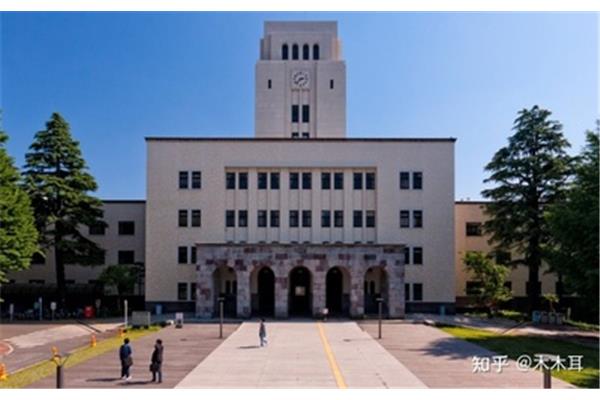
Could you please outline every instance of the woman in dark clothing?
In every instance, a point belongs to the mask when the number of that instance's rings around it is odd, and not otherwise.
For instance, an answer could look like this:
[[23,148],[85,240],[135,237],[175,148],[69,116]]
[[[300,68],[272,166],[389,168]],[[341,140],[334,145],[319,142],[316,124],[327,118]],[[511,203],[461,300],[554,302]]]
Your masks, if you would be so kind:
[[158,383],[162,383],[162,372],[163,352],[162,339],[157,339],[151,358],[151,362],[150,369],[152,373],[152,382],[157,382],[158,377]]
[[133,363],[131,346],[129,344],[129,339],[125,337],[123,345],[119,348],[119,356],[121,363],[121,379],[127,380],[131,380],[130,368]]

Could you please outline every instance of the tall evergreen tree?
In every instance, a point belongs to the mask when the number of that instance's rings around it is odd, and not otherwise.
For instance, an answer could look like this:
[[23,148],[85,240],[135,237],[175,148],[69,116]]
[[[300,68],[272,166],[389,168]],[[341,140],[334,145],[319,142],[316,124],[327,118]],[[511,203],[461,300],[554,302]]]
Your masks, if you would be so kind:
[[569,145],[562,132],[562,125],[557,121],[549,119],[551,112],[536,106],[529,109],[524,109],[519,112],[513,127],[514,133],[508,140],[508,145],[498,150],[484,169],[491,175],[483,182],[496,185],[483,191],[481,195],[492,201],[486,205],[486,213],[489,217],[484,226],[485,231],[490,234],[490,241],[500,252],[512,249],[523,255],[522,259],[513,260],[512,265],[522,264],[529,268],[528,290],[529,304],[531,310],[539,306],[540,291],[539,271],[544,255],[543,249],[550,241],[548,224],[544,217],[544,210],[549,206],[561,200],[564,194],[564,186],[568,179],[570,167],[570,157],[565,153]]
[[553,241],[551,248],[550,266],[563,278],[566,290],[583,298],[590,311],[590,316],[595,316],[596,322],[598,317],[599,271],[599,186],[600,120],[595,133],[591,131],[586,132],[586,145],[577,159],[575,165],[575,177],[572,183],[568,188],[565,201],[551,207],[547,214]]
[[35,228],[35,222],[30,200],[26,193],[19,185],[20,175],[5,147],[8,137],[0,128],[0,283],[6,282],[6,274],[10,271],[17,271],[29,268],[32,255],[38,250],[37,244],[38,234]]
[[102,263],[103,250],[92,241],[82,235],[79,229],[102,223],[101,201],[89,194],[97,189],[97,184],[88,169],[81,153],[78,142],[72,138],[68,123],[57,113],[53,113],[44,130],[38,132],[30,148],[30,152],[26,154],[25,179],[24,185],[31,198],[35,213],[37,226],[41,236],[41,243],[45,249],[53,248],[54,252],[57,287],[57,299],[62,308],[66,306],[65,264],[89,265],[97,265]]

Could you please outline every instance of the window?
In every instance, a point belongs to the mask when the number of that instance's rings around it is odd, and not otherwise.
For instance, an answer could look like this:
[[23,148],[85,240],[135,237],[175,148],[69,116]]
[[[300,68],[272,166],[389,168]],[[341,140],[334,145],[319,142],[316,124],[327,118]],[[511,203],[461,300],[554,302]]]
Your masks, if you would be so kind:
[[353,176],[353,181],[354,185],[353,185],[355,190],[362,190],[363,186],[363,174],[361,173],[354,173]]
[[99,264],[106,264],[105,259],[106,261],[106,250],[102,249],[98,252],[98,260]]
[[280,225],[280,218],[279,210],[271,210],[270,213],[270,226],[273,227],[279,227]]
[[134,264],[135,260],[134,261],[135,257],[134,251],[128,250],[122,250],[118,251],[118,264]]
[[263,172],[259,172],[257,176],[258,178],[258,189],[261,190],[267,189],[267,173]]
[[238,226],[241,227],[247,227],[248,221],[247,214],[247,210],[239,210],[238,213]]
[[292,105],[291,108],[291,122],[294,123],[298,123],[299,121],[299,105]]
[[289,226],[292,227],[298,227],[299,225],[299,211],[297,210],[290,210],[289,213]]
[[361,228],[362,226],[362,219],[363,221],[362,215],[362,211],[360,210],[355,210],[353,213],[353,227],[356,228]]
[[292,59],[294,60],[298,60],[299,58],[299,48],[297,44],[294,44],[292,47]]
[[319,60],[320,56],[319,46],[320,45],[317,44],[313,45],[313,59],[315,60]]
[[190,290],[191,300],[193,300],[195,301],[197,296],[196,295],[196,290],[197,286],[195,282],[191,283],[190,284]]
[[188,211],[186,210],[179,210],[178,213],[178,226],[181,227],[187,227],[188,225]]
[[192,189],[201,189],[201,171],[192,171],[192,186],[191,184]]
[[410,285],[409,283],[405,283],[405,301],[409,301],[410,299]]
[[328,210],[322,210],[321,217],[321,227],[331,227],[331,212]]
[[278,190],[280,187],[280,174],[278,173],[271,173],[270,176],[270,186],[272,190]]
[[401,210],[400,213],[400,228],[408,228],[410,227],[410,223],[409,210]]
[[423,176],[422,172],[413,172],[413,189],[422,189],[423,181]]
[[197,209],[191,211],[191,226],[194,227],[200,227],[201,225],[201,210]]
[[309,172],[304,172],[306,173],[302,173],[302,189],[311,189],[311,178],[312,174]]
[[267,211],[265,210],[258,210],[257,221],[258,228],[259,227],[266,227],[267,225]]
[[409,265],[410,263],[410,247],[406,246],[405,248],[404,246],[404,263],[405,265]]
[[333,90],[334,88],[334,81],[332,78],[330,81],[330,89]]
[[366,189],[369,190],[375,190],[376,185],[375,180],[375,173],[371,172],[365,174],[366,176]]
[[309,60],[309,56],[310,50],[309,45],[305,44],[303,46],[303,60]]
[[188,254],[187,247],[183,246],[179,246],[178,249],[178,263],[181,264],[187,264],[188,260]]
[[303,132],[302,134],[302,138],[304,139],[308,139],[310,137],[309,132]]
[[190,249],[191,254],[190,261],[191,264],[196,264],[197,260],[197,250],[195,246],[190,247]]
[[375,226],[375,211],[373,210],[370,210],[366,211],[366,227],[369,228],[374,228]]
[[423,251],[422,247],[413,247],[412,258],[413,262],[411,262],[415,265],[422,265],[423,263]]
[[423,299],[423,285],[420,283],[414,283],[413,286],[413,301],[422,301]]
[[227,172],[226,175],[226,189],[233,190],[231,189],[235,189],[235,173],[231,172]]
[[468,296],[475,296],[479,294],[480,294],[480,290],[482,286],[480,281],[467,281],[466,283],[465,290],[465,294]]
[[268,81],[267,87],[269,88],[267,89],[270,89],[272,88],[272,82],[270,78]]
[[29,284],[43,285],[45,284],[45,280],[41,279],[31,279],[27,282],[29,282]]
[[290,175],[290,190],[299,189],[299,173],[295,172],[291,172]]
[[467,222],[466,225],[466,236],[481,236],[482,234],[482,224],[478,222]]
[[310,110],[309,105],[302,105],[302,122],[306,123],[310,122],[309,120]]
[[413,228],[422,228],[423,226],[423,212],[420,210],[413,210]]
[[238,173],[238,188],[241,190],[247,190],[248,188],[248,173],[246,172],[242,172]]
[[135,226],[134,221],[119,221],[118,224],[118,231],[119,235],[134,235],[135,233]]
[[510,264],[511,260],[511,256],[510,252],[506,251],[502,251],[498,250],[499,251],[495,251],[495,263],[501,265],[506,265]]
[[96,223],[89,226],[89,234],[92,235],[105,235],[105,230],[106,226],[103,222],[101,223]]
[[[504,286],[506,288],[510,291],[512,292],[512,282],[510,281],[505,281]],[[556,283],[556,292],[560,297],[560,292],[558,289],[559,286],[558,285],[562,283],[559,281],[557,282]]]
[[225,214],[226,223],[226,227],[235,227],[235,211],[233,210],[226,210],[226,216]]
[[400,189],[404,190],[405,189],[409,189],[409,172],[400,172]]
[[311,210],[303,210],[302,213],[302,226],[305,227],[311,227],[312,225],[312,214]]
[[289,48],[287,44],[284,44],[282,47],[282,58],[283,60],[287,60],[289,57]]
[[179,188],[182,189],[188,189],[188,177],[189,175],[187,171],[180,171],[179,174]]
[[329,190],[331,187],[331,173],[327,172],[322,172],[321,175],[321,189],[324,190]]
[[337,227],[343,227],[343,210],[335,210],[334,213],[334,226]]
[[339,190],[343,190],[343,183],[344,181],[342,172],[338,172],[334,173],[334,189]]
[[186,301],[187,299],[187,294],[188,284],[186,283],[181,283],[181,282],[177,284],[178,301]]
[[31,259],[31,264],[39,265],[41,264],[45,264],[45,261],[46,259],[44,254],[39,253],[35,252],[37,253],[34,253]]
[[292,132],[292,138],[299,138],[299,133],[297,132]]

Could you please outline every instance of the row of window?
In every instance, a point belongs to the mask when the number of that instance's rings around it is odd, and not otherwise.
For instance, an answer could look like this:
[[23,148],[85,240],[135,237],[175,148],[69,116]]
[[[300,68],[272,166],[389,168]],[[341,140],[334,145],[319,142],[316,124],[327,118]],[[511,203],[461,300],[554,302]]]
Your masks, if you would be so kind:
[[[300,106],[298,105],[291,105],[291,121],[292,123],[296,123],[300,122],[299,118],[300,114]],[[308,105],[302,105],[302,122],[305,123],[309,123],[310,121],[310,106]]]
[[[423,299],[423,284],[421,283],[412,283],[412,301],[422,301]],[[405,301],[411,301],[411,284],[409,283],[405,283]]]
[[[400,190],[407,190],[411,188],[411,172],[401,171],[400,174]],[[412,172],[412,189],[419,190],[423,188],[423,172]]]
[[[135,221],[118,221],[118,235],[135,235]],[[105,235],[106,225],[104,224],[97,224],[89,226],[89,235]]]
[[[189,300],[193,301],[196,300],[196,282],[189,283],[185,282],[179,282],[177,285],[177,297],[178,301],[185,301]],[[189,288],[189,297],[188,294],[188,286]]]
[[[298,44],[293,44],[291,47],[291,60],[300,60],[300,53],[299,55],[300,48]],[[307,43],[302,46],[302,60],[310,60],[310,47]],[[282,55],[282,59],[286,60],[290,59],[290,49],[288,44],[283,44],[281,53]],[[318,44],[314,44],[312,47],[312,60],[319,60],[320,56],[320,48]]]
[[201,227],[201,210],[197,209],[190,210],[182,209],[178,211],[178,227]]
[[201,171],[179,171],[179,189],[201,189]]
[[195,246],[178,246],[178,255],[177,259],[179,264],[196,264],[197,260],[197,250]]
[[467,222],[465,228],[466,232],[466,236],[482,236],[482,223],[478,222]]
[[[332,189],[339,190],[344,190],[344,172],[321,172],[321,190],[328,190]],[[308,190],[312,189],[312,172],[289,172],[289,189],[294,190],[303,189]],[[374,171],[365,173],[359,172],[353,172],[353,188],[356,190],[375,190],[376,186],[376,179]],[[279,190],[281,181],[279,172],[259,172],[257,175],[257,189],[264,190],[269,188],[273,190]],[[248,189],[248,172],[226,172],[226,189],[231,190],[236,189],[236,174],[237,176],[237,189],[244,190]]]
[[412,226],[411,223],[411,217],[410,219],[411,210],[400,210],[400,228],[423,228],[423,210],[412,210]]
[[[131,250],[119,250],[117,253],[117,264],[135,264],[135,251]],[[46,258],[43,254],[35,253],[31,260],[31,265],[42,265],[46,263]],[[106,253],[104,250],[100,255],[100,264],[105,264],[105,257]]]
[[[257,210],[257,227],[280,227],[280,210]],[[374,228],[376,223],[376,215],[374,210],[368,210],[363,212],[362,210],[353,210],[353,227],[360,228],[364,226],[368,228]],[[301,222],[303,227],[312,227],[312,210],[289,210],[289,227],[299,227]],[[343,210],[334,210],[333,215],[331,210],[321,210],[321,227],[327,228],[332,226],[332,215],[333,217],[333,226],[337,228],[344,227],[344,214]],[[248,227],[248,214],[247,210],[237,210],[237,227]],[[236,214],[235,210],[226,210],[225,215],[225,219],[226,227],[236,227]]]

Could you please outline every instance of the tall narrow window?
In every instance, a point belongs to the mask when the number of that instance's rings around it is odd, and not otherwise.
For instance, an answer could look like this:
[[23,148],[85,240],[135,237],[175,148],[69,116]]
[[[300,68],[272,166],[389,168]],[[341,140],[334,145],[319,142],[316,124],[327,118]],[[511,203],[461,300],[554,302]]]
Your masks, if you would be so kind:
[[413,172],[413,189],[422,189],[423,185],[423,176],[422,172]]
[[297,210],[290,210],[289,213],[289,226],[292,227],[298,227],[299,225],[299,211]]
[[258,182],[258,189],[262,190],[267,189],[267,173],[263,172],[259,172],[257,176]]
[[323,190],[327,190],[331,189],[331,173],[327,172],[322,172],[321,175],[321,189]]
[[238,226],[241,227],[247,227],[248,223],[247,212],[247,210],[238,210]]
[[188,284],[186,283],[178,283],[177,287],[178,299],[180,301],[185,301],[187,300],[188,288]]
[[118,224],[118,234],[121,235],[134,235],[135,233],[135,225],[134,221],[119,221]]
[[414,210],[413,213],[413,228],[422,228],[423,226],[423,212],[420,210]]
[[230,189],[235,189],[235,173],[231,172],[227,172],[226,175],[226,189],[232,190]]
[[135,252],[131,250],[125,250],[121,251],[118,251],[118,261],[117,259],[118,264],[127,265],[134,264],[135,262]]
[[266,227],[267,225],[267,211],[265,210],[258,210],[257,222],[257,226],[260,227]]
[[321,227],[326,228],[331,227],[331,214],[329,210],[322,210],[321,221]]
[[290,175],[290,188],[291,190],[295,190],[299,189],[299,173],[295,172],[291,172]]
[[375,180],[375,173],[371,172],[369,172],[365,174],[366,176],[366,189],[369,190],[375,190],[376,185]]
[[410,221],[409,210],[400,210],[400,228],[409,228],[410,226]]
[[188,187],[189,174],[188,171],[180,171],[179,174],[179,188],[182,189],[188,189],[189,185]]
[[240,190],[244,190],[248,189],[248,173],[246,172],[242,172],[238,173],[238,187]]
[[343,210],[335,210],[334,213],[334,226],[340,228],[338,227],[343,227]]
[[292,132],[292,138],[299,138],[299,132]]
[[302,105],[302,122],[306,123],[310,122],[309,121],[310,110],[309,105]]
[[305,44],[303,46],[303,60],[309,60],[310,56],[310,54],[309,56],[310,50],[309,45]]
[[413,247],[413,255],[412,253],[413,259],[413,264],[418,265],[422,265],[423,263],[423,248],[421,247]]
[[282,47],[282,58],[283,60],[287,60],[289,57],[289,48],[287,44],[284,44]]
[[233,210],[226,210],[226,216],[225,214],[226,220],[226,227],[235,227],[235,211]]
[[278,227],[280,226],[279,217],[279,210],[271,210],[270,213],[270,227]]
[[310,137],[309,132],[303,132],[302,134],[302,138],[304,139],[308,139]]
[[200,189],[201,187],[201,171],[192,171],[192,183],[191,185],[192,189]]
[[366,212],[366,227],[369,228],[374,228],[375,226],[375,222],[376,218],[375,217],[376,215],[374,210],[369,210],[367,211]]
[[294,44],[292,47],[292,59],[294,60],[298,60],[299,58],[299,48],[297,44]]
[[187,264],[188,260],[188,250],[186,246],[179,246],[178,249],[178,263],[181,264]]
[[339,172],[340,173],[336,172],[335,174],[334,172],[334,189],[337,190],[343,190],[343,173]]
[[409,265],[410,263],[410,247],[406,246],[405,248],[404,246],[404,263],[405,265]]
[[353,227],[356,228],[362,228],[363,218],[362,210],[355,210],[353,213]]
[[186,210],[179,210],[178,215],[178,226],[181,227],[187,227],[188,225],[188,211]]
[[292,105],[291,108],[291,122],[294,123],[298,123],[299,121],[299,105]]
[[271,173],[270,176],[270,188],[273,190],[278,190],[280,187],[280,174],[278,173]]
[[420,283],[414,283],[413,286],[413,301],[422,301],[423,299],[423,285]]
[[332,78],[330,81],[330,89],[334,90],[332,89],[334,89],[334,81]]
[[409,172],[400,172],[400,189],[404,189],[403,190],[411,188],[409,186]]
[[272,87],[272,80],[270,79],[268,79],[268,83],[267,85],[268,89],[271,89]]
[[311,210],[303,210],[302,213],[302,226],[305,227],[311,227],[312,225],[312,215]]
[[318,44],[314,44],[316,45],[313,45],[313,59],[315,60],[319,60],[320,58],[320,49]]
[[191,211],[191,226],[194,227],[200,227],[201,225],[201,210],[197,209]]
[[354,172],[353,175],[354,190],[361,190],[363,185],[363,175],[362,173],[358,173]]
[[410,285],[409,283],[405,283],[405,301],[409,301],[410,299]]
[[309,172],[305,172],[303,173],[302,174],[302,189],[311,189],[311,180],[312,174]]
[[196,264],[197,260],[197,250],[195,246],[191,246],[193,247],[190,247],[190,263],[192,264]]

